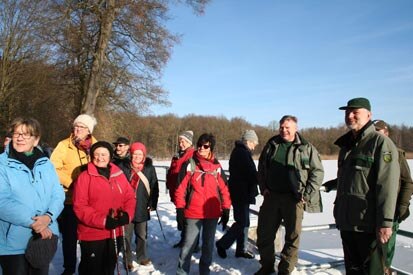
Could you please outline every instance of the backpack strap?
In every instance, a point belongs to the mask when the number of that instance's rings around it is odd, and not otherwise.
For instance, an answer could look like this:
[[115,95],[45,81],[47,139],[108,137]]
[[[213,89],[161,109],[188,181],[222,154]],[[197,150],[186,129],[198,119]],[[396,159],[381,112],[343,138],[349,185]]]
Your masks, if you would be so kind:
[[146,176],[140,171],[138,171],[137,174],[138,174],[141,181],[143,182],[148,194],[149,196],[150,194],[150,189],[149,182]]

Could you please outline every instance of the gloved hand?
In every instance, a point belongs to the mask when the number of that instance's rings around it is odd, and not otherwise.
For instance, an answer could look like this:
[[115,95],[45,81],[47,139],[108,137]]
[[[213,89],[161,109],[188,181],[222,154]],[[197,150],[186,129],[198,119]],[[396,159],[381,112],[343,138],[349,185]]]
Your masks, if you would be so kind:
[[184,226],[185,217],[184,216],[184,209],[182,208],[177,208],[176,211],[176,218],[178,225],[178,230],[181,231],[183,230]]
[[220,221],[219,220],[218,224],[222,224],[222,230],[224,231],[226,228],[227,224],[229,220],[229,217],[230,209],[223,209]]
[[106,215],[105,228],[111,230],[116,228],[117,226],[118,228],[118,223],[117,219],[114,218],[114,213],[113,209],[109,209],[109,212],[107,216]]
[[322,183],[322,187],[325,187],[323,188],[325,189],[320,191],[325,191],[326,193],[331,191],[332,190],[338,189],[337,188],[337,177],[336,179],[330,180],[328,181],[323,184]]
[[122,210],[123,209],[118,209],[117,213],[117,217],[118,225],[121,226],[129,224],[129,216],[127,212]]

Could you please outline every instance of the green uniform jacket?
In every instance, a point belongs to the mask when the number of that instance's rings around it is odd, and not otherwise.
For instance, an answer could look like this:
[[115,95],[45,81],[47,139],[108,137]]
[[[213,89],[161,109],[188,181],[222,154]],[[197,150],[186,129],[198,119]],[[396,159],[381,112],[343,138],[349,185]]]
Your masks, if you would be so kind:
[[[294,141],[287,155],[289,171],[289,178],[292,185],[292,193],[299,193],[305,199],[304,210],[311,213],[322,212],[322,203],[319,189],[322,183],[324,175],[324,172],[320,156],[315,147],[304,139],[298,132]],[[261,193],[267,188],[269,179],[268,174],[271,159],[276,153],[283,139],[278,135],[271,138],[264,147],[259,159],[258,170],[258,176]]]
[[399,190],[397,200],[395,215],[394,219],[399,222],[399,223],[407,218],[410,214],[409,209],[410,201],[413,191],[413,183],[409,167],[405,157],[405,153],[402,149],[398,149],[399,154],[400,172],[400,179]]
[[352,132],[347,133],[341,137],[334,143],[340,147],[338,162],[337,192],[334,209],[334,215],[338,229],[346,231],[369,232],[376,232],[376,228],[387,227],[392,228],[395,210],[400,172],[400,167],[398,161],[398,152],[396,147],[389,138],[377,132],[373,124],[370,121],[361,131],[357,138],[353,138]]

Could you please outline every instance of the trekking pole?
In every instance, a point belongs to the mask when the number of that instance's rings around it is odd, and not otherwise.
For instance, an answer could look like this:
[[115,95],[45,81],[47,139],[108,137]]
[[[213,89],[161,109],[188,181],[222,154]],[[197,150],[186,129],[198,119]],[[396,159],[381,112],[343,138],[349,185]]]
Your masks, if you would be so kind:
[[120,275],[120,272],[118,262],[118,248],[116,234],[116,229],[113,229],[113,236],[114,244],[115,252],[116,266],[117,270],[117,274]]
[[121,227],[123,238],[123,250],[124,254],[123,254],[125,265],[126,274],[129,275],[129,271],[127,257],[126,246],[126,242],[125,227],[123,224]]
[[[115,228],[111,231],[113,235],[114,248],[115,252],[115,258],[117,270],[117,274],[120,275],[120,273],[118,263],[118,247],[116,235],[116,228]],[[113,208],[110,208],[109,210],[109,214],[113,219],[115,216],[115,214]]]
[[155,209],[156,214],[157,216],[161,231],[165,241],[166,241],[166,239],[163,228],[161,222],[157,209]]

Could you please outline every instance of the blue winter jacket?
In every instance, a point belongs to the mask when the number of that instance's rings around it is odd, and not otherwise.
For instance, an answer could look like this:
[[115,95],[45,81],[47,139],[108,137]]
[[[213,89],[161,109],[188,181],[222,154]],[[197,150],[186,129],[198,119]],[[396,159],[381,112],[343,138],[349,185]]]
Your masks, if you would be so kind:
[[9,151],[7,147],[4,153],[0,154],[0,255],[13,255],[24,254],[29,239],[32,235],[32,230],[30,226],[33,222],[32,217],[39,215],[43,215],[47,212],[51,213],[52,220],[49,227],[55,235],[59,234],[57,221],[56,220],[63,208],[64,196],[64,192],[53,165],[46,156],[37,159],[32,170],[18,160],[9,157]]

